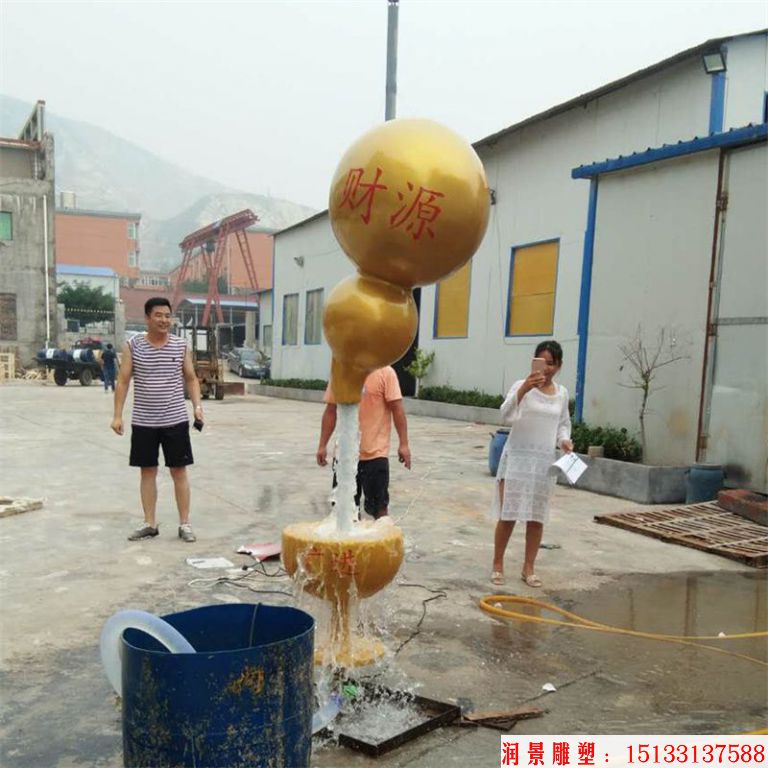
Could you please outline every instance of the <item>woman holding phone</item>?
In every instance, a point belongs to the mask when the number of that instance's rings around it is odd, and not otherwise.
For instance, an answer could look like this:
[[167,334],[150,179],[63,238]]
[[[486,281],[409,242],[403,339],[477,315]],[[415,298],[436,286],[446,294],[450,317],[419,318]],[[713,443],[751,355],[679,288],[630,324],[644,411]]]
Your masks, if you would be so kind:
[[552,381],[562,366],[562,348],[555,340],[543,341],[537,346],[529,375],[513,384],[500,408],[504,422],[510,425],[510,432],[499,462],[493,498],[492,513],[496,521],[491,582],[497,585],[505,584],[503,562],[506,548],[516,521],[526,521],[525,555],[520,578],[529,586],[542,587],[542,581],[535,573],[534,567],[543,534],[543,527],[549,516],[549,503],[555,480],[551,467],[554,460],[556,446],[567,452],[572,452],[571,423],[568,407],[569,397],[566,388]]

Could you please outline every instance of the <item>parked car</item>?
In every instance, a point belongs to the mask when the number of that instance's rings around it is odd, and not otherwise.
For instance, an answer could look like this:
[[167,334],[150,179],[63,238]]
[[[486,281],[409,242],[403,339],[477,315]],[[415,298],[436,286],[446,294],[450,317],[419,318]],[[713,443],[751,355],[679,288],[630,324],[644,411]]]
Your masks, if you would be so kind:
[[257,351],[249,348],[235,348],[228,354],[227,363],[230,371],[237,373],[237,375],[243,378],[251,378],[264,379],[269,378],[270,372],[269,362],[265,362]]

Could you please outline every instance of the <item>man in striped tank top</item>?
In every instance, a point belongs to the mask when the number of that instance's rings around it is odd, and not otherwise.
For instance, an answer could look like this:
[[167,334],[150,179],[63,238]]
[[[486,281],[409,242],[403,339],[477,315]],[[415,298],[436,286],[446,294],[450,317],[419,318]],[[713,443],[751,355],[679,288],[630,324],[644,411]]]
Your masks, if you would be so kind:
[[132,378],[134,382],[134,400],[131,423],[132,431],[129,464],[141,468],[140,493],[145,522],[128,537],[131,541],[157,536],[159,532],[156,516],[158,459],[161,445],[174,485],[175,497],[179,515],[178,537],[187,542],[194,542],[196,538],[189,522],[190,504],[190,489],[186,467],[193,463],[189,431],[189,421],[184,395],[184,383],[194,407],[194,417],[201,427],[204,417],[201,401],[201,393],[190,353],[184,340],[171,334],[172,308],[167,298],[153,297],[145,303],[146,334],[137,334],[124,346],[114,399],[114,416],[110,427],[118,435],[124,435],[123,410]]

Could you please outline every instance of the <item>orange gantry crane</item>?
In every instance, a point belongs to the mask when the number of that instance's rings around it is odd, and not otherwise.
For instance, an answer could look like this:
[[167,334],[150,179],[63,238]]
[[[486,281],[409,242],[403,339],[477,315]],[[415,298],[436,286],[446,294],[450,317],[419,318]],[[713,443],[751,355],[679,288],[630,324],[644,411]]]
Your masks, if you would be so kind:
[[183,258],[173,295],[172,306],[176,307],[182,291],[189,267],[198,250],[207,271],[208,279],[208,289],[205,307],[202,318],[202,327],[208,327],[212,307],[218,323],[223,323],[223,317],[220,294],[218,288],[218,279],[221,274],[229,236],[234,234],[240,250],[251,287],[254,292],[258,291],[258,284],[254,265],[246,233],[247,228],[256,223],[259,219],[250,209],[244,209],[187,235],[179,245],[183,253]]

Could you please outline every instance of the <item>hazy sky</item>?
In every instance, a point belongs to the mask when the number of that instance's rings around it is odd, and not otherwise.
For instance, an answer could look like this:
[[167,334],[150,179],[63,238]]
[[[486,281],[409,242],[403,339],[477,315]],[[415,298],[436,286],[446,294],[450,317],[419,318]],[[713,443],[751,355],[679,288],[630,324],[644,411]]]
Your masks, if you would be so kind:
[[[387,0],[204,2],[42,2],[3,0],[0,4],[0,92],[27,100],[45,99],[51,112],[101,126],[193,172],[250,192],[267,193],[320,208],[325,207],[329,180],[344,149],[363,131],[384,119]],[[529,2],[474,0],[400,0],[397,116],[427,117],[443,122],[473,141],[549,107],[711,38],[768,27],[768,3],[679,1]]]

